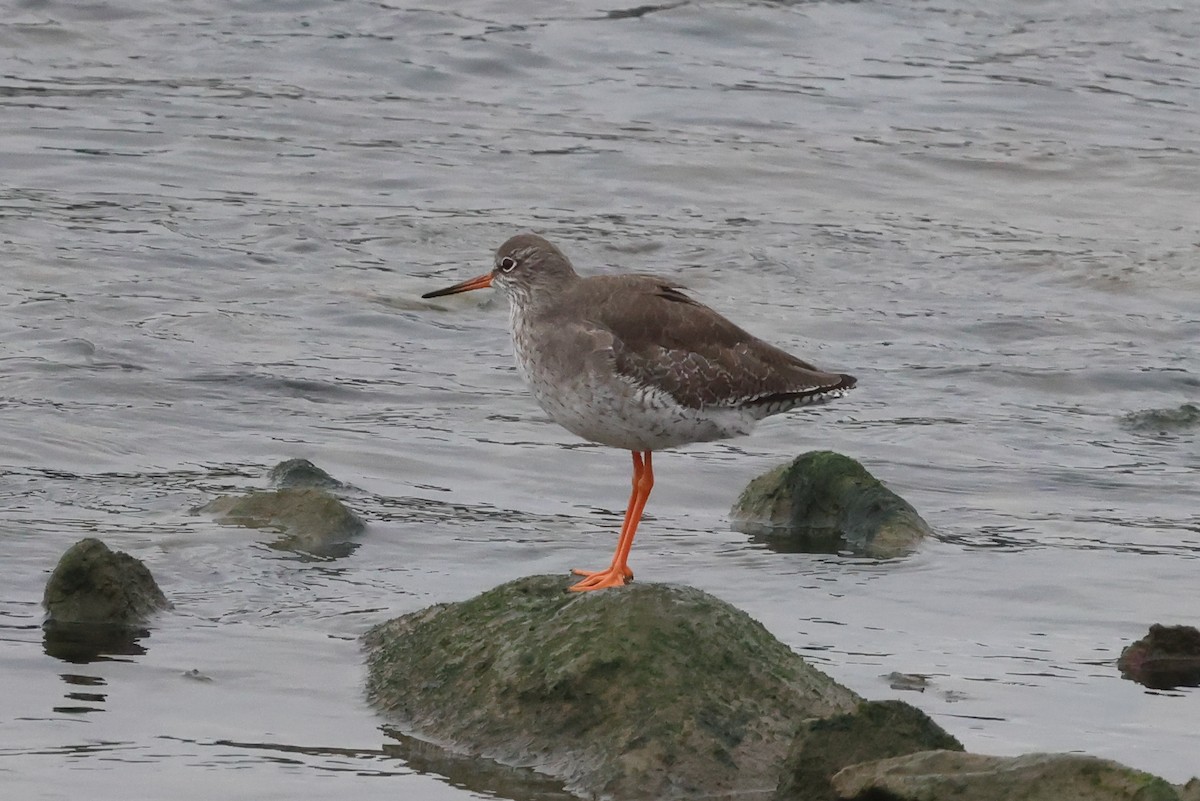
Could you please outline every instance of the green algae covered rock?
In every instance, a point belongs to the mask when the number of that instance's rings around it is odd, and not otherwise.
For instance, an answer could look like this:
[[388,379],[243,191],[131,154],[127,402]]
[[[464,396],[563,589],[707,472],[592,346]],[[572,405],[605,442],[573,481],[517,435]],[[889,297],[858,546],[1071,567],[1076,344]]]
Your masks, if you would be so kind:
[[839,772],[833,779],[833,784],[841,799],[885,799],[892,801],[1063,801],[1070,798],[1085,801],[1184,801],[1192,796],[1191,790],[1173,785],[1160,778],[1111,761],[1077,754],[1029,754],[1016,757],[997,757],[949,751],[929,751],[850,766]]
[[172,607],[143,562],[125,553],[112,551],[98,538],[86,538],[74,544],[60,558],[45,587],[43,605],[47,609],[49,622],[57,624],[100,624],[122,626],[135,626],[141,624],[155,612]]
[[838,797],[831,783],[831,778],[843,768],[858,763],[936,749],[963,751],[962,745],[920,710],[901,701],[864,701],[851,712],[805,722],[795,740],[787,759],[783,778],[775,797],[776,801],[835,801]]
[[511,582],[460,603],[438,605],[377,626],[368,633],[368,698],[409,732],[461,752],[534,769],[562,780],[571,792],[622,799],[677,798],[770,792],[778,785],[784,757],[802,721],[853,711],[861,699],[806,663],[742,611],[694,588],[636,583],[624,588],[577,594],[564,591],[569,582],[564,577],[534,576]]
[[792,461],[752,480],[736,502],[730,514],[733,527],[765,543],[772,549],[787,552],[837,552],[843,550],[878,558],[891,558],[911,553],[931,529],[912,506],[886,487],[855,460],[835,452],[817,451],[803,454]]

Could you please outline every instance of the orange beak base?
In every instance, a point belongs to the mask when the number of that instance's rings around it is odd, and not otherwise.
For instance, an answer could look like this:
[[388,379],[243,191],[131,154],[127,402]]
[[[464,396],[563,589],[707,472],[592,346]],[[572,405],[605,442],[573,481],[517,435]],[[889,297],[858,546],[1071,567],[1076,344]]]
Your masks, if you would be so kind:
[[491,287],[493,275],[489,272],[477,277],[462,282],[446,288],[429,292],[422,295],[422,299],[430,299],[464,292],[479,289]]

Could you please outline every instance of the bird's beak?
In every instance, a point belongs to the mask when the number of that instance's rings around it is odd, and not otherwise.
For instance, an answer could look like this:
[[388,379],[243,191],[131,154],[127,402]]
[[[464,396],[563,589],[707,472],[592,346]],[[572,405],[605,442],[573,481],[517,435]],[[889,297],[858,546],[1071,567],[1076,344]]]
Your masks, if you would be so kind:
[[492,285],[493,274],[490,272],[446,288],[429,292],[422,295],[422,299],[430,299],[478,289],[487,288]]

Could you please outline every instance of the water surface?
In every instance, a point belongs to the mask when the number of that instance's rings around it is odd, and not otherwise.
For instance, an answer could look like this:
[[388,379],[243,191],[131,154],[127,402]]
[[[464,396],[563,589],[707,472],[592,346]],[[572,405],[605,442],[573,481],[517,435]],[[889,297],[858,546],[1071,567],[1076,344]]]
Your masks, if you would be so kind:
[[[628,491],[628,455],[576,442],[536,408],[513,369],[502,298],[466,297],[425,304],[419,293],[480,273],[507,235],[533,228],[561,245],[585,273],[634,270],[666,275],[756,333],[822,365],[858,375],[861,389],[836,405],[768,420],[753,437],[658,455],[656,488],[632,561],[640,579],[694,584],[746,609],[786,643],[865,697],[903,697],[978,752],[1086,751],[1182,780],[1200,771],[1200,694],[1146,691],[1118,678],[1115,656],[1151,624],[1200,620],[1200,449],[1195,431],[1141,432],[1120,425],[1124,412],[1197,402],[1199,362],[1200,10],[1169,3],[1037,2],[684,3],[660,8],[477,1],[440,6],[246,2],[234,4],[17,4],[0,24],[0,240],[0,668],[0,772],[16,797],[117,797],[136,789],[172,799],[224,797],[554,797],[553,787],[470,769],[390,739],[363,701],[359,633],[392,615],[467,596],[518,576],[606,562]],[[916,557],[897,563],[766,551],[728,528],[727,508],[750,477],[813,447],[855,456],[919,509],[939,533]],[[69,662],[42,641],[40,591],[59,553],[85,535],[145,559],[177,607],[141,639],[97,661]],[[308,560],[266,548],[264,534],[221,526],[189,511],[217,494],[264,486],[271,464],[305,456],[356,487],[349,502],[371,524],[358,549],[340,561]],[[891,671],[930,675],[925,693],[891,689]]]

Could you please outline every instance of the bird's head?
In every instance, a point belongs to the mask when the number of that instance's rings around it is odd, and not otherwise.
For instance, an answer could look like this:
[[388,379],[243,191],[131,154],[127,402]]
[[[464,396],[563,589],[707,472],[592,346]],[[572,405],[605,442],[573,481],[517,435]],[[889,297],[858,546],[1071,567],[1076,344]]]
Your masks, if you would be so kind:
[[502,290],[515,302],[525,302],[543,287],[572,280],[577,277],[569,260],[558,248],[545,239],[535,234],[527,233],[514,236],[501,245],[496,252],[492,271],[449,287],[424,294],[423,298],[434,298],[494,286]]

